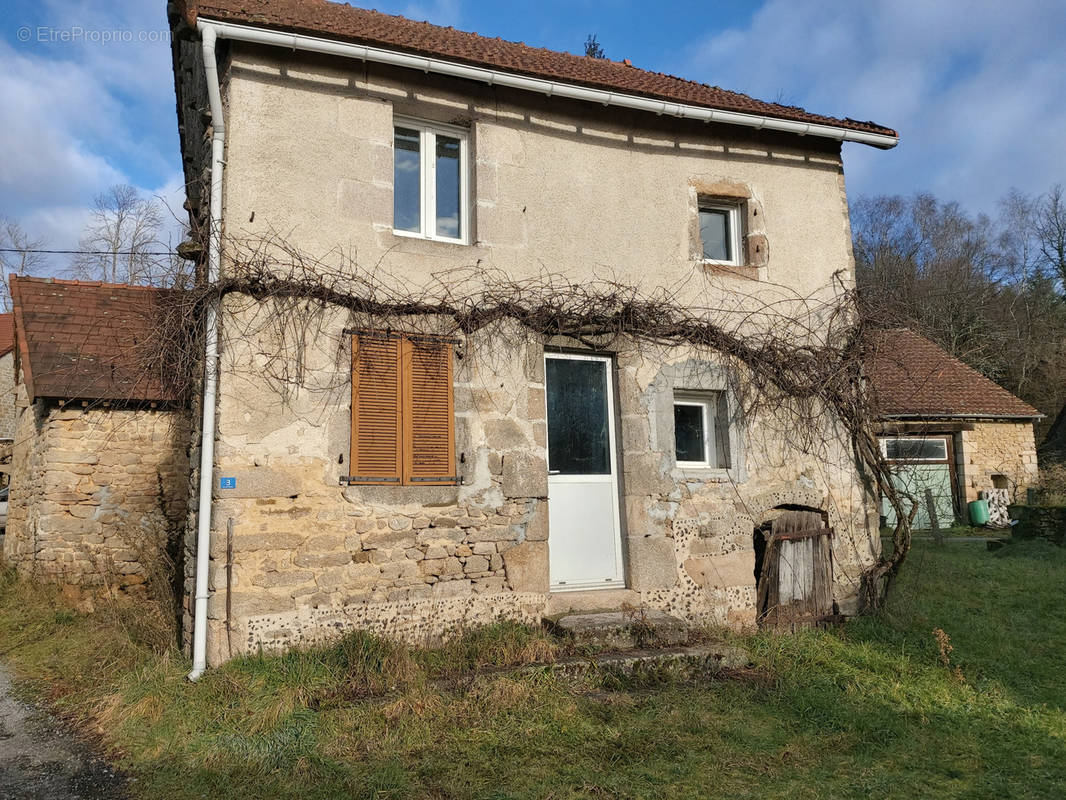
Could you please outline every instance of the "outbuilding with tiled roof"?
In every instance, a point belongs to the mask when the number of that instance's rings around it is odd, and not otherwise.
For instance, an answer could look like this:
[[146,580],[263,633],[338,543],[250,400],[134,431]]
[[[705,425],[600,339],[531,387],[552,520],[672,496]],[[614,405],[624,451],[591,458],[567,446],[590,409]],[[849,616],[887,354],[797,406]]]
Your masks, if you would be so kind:
[[[1043,416],[1036,409],[914,330],[902,328],[877,331],[870,337],[866,369],[881,436],[882,453],[898,465],[897,478],[921,500],[927,487],[933,493],[939,525],[966,519],[966,503],[978,499],[982,490],[1005,489],[1018,500],[1037,477],[1037,459],[1033,423]],[[920,503],[916,527],[928,527],[930,522],[925,503]],[[883,509],[887,517],[893,516],[886,504]]]
[[10,276],[13,313],[0,317],[0,345],[4,345],[4,317],[13,322],[12,348],[0,360],[13,359],[14,389],[10,495],[6,534],[3,539],[3,560],[22,571],[92,592],[103,586],[140,591],[149,575],[162,564],[184,524],[188,491],[188,418],[165,381],[149,345],[165,291],[145,287]]

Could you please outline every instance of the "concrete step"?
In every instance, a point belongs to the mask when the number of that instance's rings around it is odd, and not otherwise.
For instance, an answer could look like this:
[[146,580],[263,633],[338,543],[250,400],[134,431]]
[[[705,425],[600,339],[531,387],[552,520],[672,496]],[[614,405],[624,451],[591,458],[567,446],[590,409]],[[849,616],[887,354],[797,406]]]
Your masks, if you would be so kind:
[[643,610],[639,611],[608,611],[589,613],[565,614],[550,624],[556,634],[571,639],[575,645],[588,645],[598,649],[631,650],[635,648],[680,646],[689,642],[692,632],[688,624],[662,611]]

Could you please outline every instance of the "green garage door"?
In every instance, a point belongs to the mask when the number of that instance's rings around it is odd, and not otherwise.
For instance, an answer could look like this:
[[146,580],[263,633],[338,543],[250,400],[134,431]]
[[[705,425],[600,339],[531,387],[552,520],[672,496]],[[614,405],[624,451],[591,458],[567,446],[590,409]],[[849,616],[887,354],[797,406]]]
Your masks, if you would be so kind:
[[[948,527],[954,524],[955,519],[951,472],[949,463],[950,451],[947,437],[887,437],[881,439],[882,451],[893,468],[892,482],[902,492],[909,494],[918,501],[918,509],[913,526],[916,531],[931,528],[925,495],[926,489],[931,490],[938,522],[941,527]],[[882,512],[888,526],[894,526],[896,521],[895,511],[887,501],[882,499]]]

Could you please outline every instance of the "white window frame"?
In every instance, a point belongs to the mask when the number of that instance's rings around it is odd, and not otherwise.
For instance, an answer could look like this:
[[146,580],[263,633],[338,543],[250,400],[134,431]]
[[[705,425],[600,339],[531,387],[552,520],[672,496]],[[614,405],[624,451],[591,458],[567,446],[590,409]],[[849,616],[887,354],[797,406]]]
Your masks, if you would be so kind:
[[[700,407],[704,433],[704,457],[702,461],[676,461],[677,466],[683,468],[717,468],[717,445],[715,420],[717,416],[718,397],[716,393],[707,395],[681,394],[675,394],[671,409],[672,414],[677,406]],[[676,431],[675,427],[675,436],[674,448],[675,455],[677,450]]]
[[[742,238],[741,234],[740,205],[721,201],[699,200],[697,208],[697,228],[699,232],[700,259],[702,263],[719,265],[740,266],[743,262],[741,250]],[[727,232],[732,259],[726,260],[711,259],[703,257],[704,249],[701,226],[699,224],[699,213],[704,211],[726,212],[727,216]]]
[[[881,437],[879,441],[882,455],[886,460],[903,463],[912,462],[947,463],[950,459],[950,449],[946,436],[910,437]],[[901,441],[941,442],[944,446],[944,456],[936,458],[889,458],[888,453],[888,444],[891,440],[892,442]]]
[[[459,127],[422,121],[404,117],[393,117],[393,148],[395,160],[395,133],[396,127],[419,131],[420,162],[420,231],[399,230],[395,226],[395,196],[394,201],[394,234],[398,236],[461,244],[468,244],[470,240],[469,161],[469,130]],[[460,143],[460,230],[462,235],[458,238],[438,235],[436,231],[436,137],[439,134],[458,139]],[[393,175],[395,181],[395,165]]]

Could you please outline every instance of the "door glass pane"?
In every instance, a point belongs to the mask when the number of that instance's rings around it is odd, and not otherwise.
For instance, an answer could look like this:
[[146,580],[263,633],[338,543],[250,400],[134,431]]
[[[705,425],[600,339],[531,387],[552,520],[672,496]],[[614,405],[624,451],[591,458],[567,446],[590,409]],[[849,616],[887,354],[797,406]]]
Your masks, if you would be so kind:
[[885,440],[885,446],[886,458],[890,460],[947,460],[947,444],[945,439],[903,438]]
[[421,231],[421,179],[420,134],[418,130],[396,127],[394,135],[394,229],[417,233]]
[[546,362],[546,386],[549,470],[567,475],[611,474],[607,401],[608,395],[606,362],[559,358],[548,358]]
[[681,462],[704,462],[706,458],[706,436],[704,428],[703,407],[695,405],[679,405],[674,406],[676,461]]
[[436,235],[446,237],[461,238],[461,201],[460,192],[461,148],[459,139],[437,134],[436,139]]
[[729,233],[729,212],[724,210],[708,209],[700,209],[699,216],[701,241],[703,246],[703,258],[720,261],[732,261],[731,244]]

